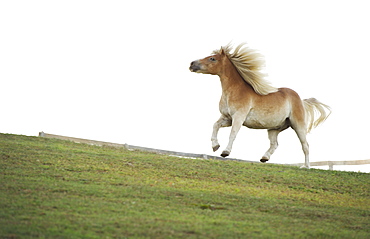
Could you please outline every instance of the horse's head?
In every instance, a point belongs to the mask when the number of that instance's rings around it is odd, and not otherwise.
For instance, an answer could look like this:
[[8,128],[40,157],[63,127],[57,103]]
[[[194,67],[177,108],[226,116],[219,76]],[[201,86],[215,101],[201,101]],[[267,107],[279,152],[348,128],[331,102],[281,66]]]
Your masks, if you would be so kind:
[[222,49],[220,53],[198,60],[191,62],[191,64],[189,68],[189,70],[193,72],[207,74],[218,75],[222,69],[223,64],[223,60],[224,60],[226,55]]

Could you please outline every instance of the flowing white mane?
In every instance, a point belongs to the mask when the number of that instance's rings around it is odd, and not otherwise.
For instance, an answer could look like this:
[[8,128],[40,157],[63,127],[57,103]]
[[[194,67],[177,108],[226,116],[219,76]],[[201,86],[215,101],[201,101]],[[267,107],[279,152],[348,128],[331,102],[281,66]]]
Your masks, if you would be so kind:
[[232,46],[229,44],[223,47],[219,50],[215,50],[212,54],[220,54],[222,50],[228,57],[244,80],[251,85],[255,92],[261,95],[266,95],[278,91],[278,89],[270,85],[270,83],[263,78],[267,75],[261,72],[261,70],[264,66],[265,62],[264,61],[263,56],[254,50],[247,47],[242,48],[245,43],[242,43],[236,47],[233,53],[230,53]]

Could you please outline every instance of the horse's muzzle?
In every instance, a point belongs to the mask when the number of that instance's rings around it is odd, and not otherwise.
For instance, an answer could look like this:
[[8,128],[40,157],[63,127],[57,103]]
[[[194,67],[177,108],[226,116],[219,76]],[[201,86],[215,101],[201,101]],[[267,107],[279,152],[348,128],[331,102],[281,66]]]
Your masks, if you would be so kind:
[[191,62],[191,64],[189,68],[190,71],[192,72],[196,72],[200,70],[201,69],[198,61],[195,61]]

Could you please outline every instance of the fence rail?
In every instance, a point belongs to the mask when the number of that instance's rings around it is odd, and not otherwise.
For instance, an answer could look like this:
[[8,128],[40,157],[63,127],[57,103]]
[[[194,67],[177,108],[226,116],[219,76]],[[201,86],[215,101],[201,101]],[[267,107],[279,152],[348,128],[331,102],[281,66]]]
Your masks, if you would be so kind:
[[[123,147],[129,150],[136,150],[155,153],[175,156],[193,158],[211,159],[224,160],[229,160],[245,162],[254,163],[261,163],[258,161],[250,161],[233,158],[226,158],[204,154],[199,154],[187,153],[165,150],[144,147],[125,144],[112,143],[108,142],[92,140],[63,136],[45,133],[43,132],[39,132],[39,137],[53,138],[58,139],[72,141],[78,143],[83,143],[92,145],[103,146],[119,147]],[[359,165],[370,164],[370,159],[365,160],[341,161],[328,161],[310,162],[310,166],[329,166],[329,170],[333,170],[333,165]],[[300,166],[304,165],[302,162],[298,164],[284,164],[291,166]]]
[[155,153],[175,156],[193,158],[211,159],[224,160],[243,161],[241,162],[259,163],[256,161],[250,161],[233,158],[226,158],[204,154],[198,154],[188,153],[173,151],[157,149],[144,147],[125,144],[112,143],[108,142],[92,140],[57,135],[45,133],[43,132],[39,132],[39,137],[53,138],[58,139],[72,141],[78,143],[83,143],[92,145],[103,146],[119,147],[123,147],[129,150],[135,150]]
[[[333,170],[333,166],[336,165],[359,165],[370,164],[370,159],[365,159],[367,160],[361,160],[343,161],[326,161],[310,162],[310,166],[329,166],[329,170]],[[300,164],[290,164],[288,165],[295,166],[301,166],[305,164],[301,163],[298,163]]]

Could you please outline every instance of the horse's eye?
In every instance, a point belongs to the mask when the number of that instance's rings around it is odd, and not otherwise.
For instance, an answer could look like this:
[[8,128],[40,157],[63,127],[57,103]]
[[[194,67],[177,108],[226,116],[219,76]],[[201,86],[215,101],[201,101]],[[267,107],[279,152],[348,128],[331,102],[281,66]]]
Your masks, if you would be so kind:
[[217,60],[213,57],[212,56],[209,60],[214,62],[215,61]]

